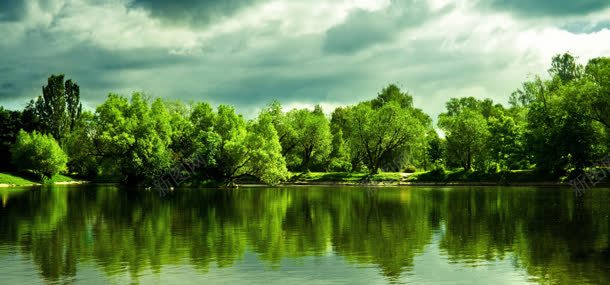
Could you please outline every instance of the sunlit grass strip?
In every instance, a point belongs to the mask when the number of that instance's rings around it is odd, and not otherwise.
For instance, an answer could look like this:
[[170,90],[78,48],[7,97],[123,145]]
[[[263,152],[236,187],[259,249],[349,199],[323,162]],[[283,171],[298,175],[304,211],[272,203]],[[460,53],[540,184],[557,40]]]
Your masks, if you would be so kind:
[[37,184],[37,182],[26,179],[16,175],[17,174],[9,173],[0,173],[0,184],[12,185],[19,186],[32,185]]
[[394,181],[398,182],[401,178],[401,174],[397,172],[384,172],[371,176],[367,173],[360,173],[338,172],[310,172],[306,173],[294,173],[292,180],[302,182],[350,182],[373,181]]
[[[42,183],[42,182],[24,175],[16,173],[0,173],[0,184],[4,186],[24,186],[37,185]],[[50,179],[44,182],[48,184],[68,182],[74,182],[75,180],[67,176],[61,174],[57,174]]]

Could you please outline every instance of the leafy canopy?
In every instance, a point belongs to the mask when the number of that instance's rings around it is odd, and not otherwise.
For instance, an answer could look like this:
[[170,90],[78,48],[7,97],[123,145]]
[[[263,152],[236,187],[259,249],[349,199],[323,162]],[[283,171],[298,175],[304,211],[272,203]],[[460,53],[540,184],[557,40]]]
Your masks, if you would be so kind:
[[41,134],[36,132],[30,133],[21,130],[18,134],[17,139],[12,149],[12,159],[14,164],[22,171],[27,170],[32,171],[44,178],[49,178],[67,169],[66,165],[68,158],[59,145],[52,136]]

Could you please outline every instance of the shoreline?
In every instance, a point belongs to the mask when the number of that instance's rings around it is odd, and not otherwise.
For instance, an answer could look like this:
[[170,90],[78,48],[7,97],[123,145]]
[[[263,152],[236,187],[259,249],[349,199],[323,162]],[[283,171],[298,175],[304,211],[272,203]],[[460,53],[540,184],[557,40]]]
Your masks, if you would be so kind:
[[[270,185],[253,182],[240,183],[236,188],[243,187],[281,187],[318,186],[335,186],[358,187],[406,187],[410,186],[415,187],[452,187],[456,186],[460,187],[465,186],[493,186],[516,187],[570,187],[569,183],[555,182],[518,182],[508,183],[486,182],[398,182],[390,182],[390,181],[374,183],[366,183],[339,181],[315,181],[311,182],[305,181],[298,181],[294,182],[287,182],[274,185]],[[0,188],[32,187],[54,185],[82,185],[86,184],[95,185],[109,185],[107,184],[120,185],[117,183],[99,183],[88,181],[67,181],[63,182],[57,182],[50,184],[44,184],[38,183],[18,185],[16,184],[0,183]],[[599,188],[610,187],[610,182],[601,182],[590,188]],[[193,186],[179,186],[175,188],[227,188],[225,187]]]
[[[400,182],[360,183],[336,181],[321,181],[317,182],[289,182],[271,186],[271,185],[256,183],[248,183],[238,184],[238,188],[241,187],[281,187],[285,186],[290,187],[315,186],[335,186],[358,187],[406,187],[410,186],[417,187],[447,187],[480,186],[490,186],[513,187],[572,187],[568,183],[554,182],[526,182],[504,183],[482,182],[445,182],[441,183],[435,182]],[[610,187],[610,182],[603,183],[599,183],[592,188],[601,188]],[[185,187],[176,187],[179,188],[198,188],[191,186],[187,186]],[[222,187],[202,187],[205,188],[224,188]]]
[[87,181],[65,181],[61,182],[56,182],[49,184],[34,183],[30,184],[18,184],[0,183],[0,188],[6,188],[27,187],[45,186],[50,185],[74,185],[91,184],[91,182]]

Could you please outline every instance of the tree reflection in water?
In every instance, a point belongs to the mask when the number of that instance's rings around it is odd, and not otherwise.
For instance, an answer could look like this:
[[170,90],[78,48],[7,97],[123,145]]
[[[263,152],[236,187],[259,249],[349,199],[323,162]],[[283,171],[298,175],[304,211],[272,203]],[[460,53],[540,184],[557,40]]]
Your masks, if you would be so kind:
[[273,270],[281,268],[280,262],[286,258],[337,255],[355,265],[375,265],[390,282],[413,270],[415,257],[419,256],[430,246],[438,247],[450,262],[476,267],[483,263],[511,259],[516,269],[524,269],[534,282],[570,284],[591,282],[601,284],[610,284],[609,213],[610,192],[605,189],[589,191],[584,197],[576,197],[567,189],[501,188],[379,188],[372,191],[355,187],[245,188],[234,190],[178,190],[161,199],[155,192],[135,191],[107,186],[60,187],[14,191],[2,190],[3,206],[0,210],[0,246],[12,248],[35,263],[41,276],[48,281],[62,280],[76,275],[79,263],[92,262],[109,276],[127,271],[135,281],[143,270],[160,273],[166,265],[190,265],[205,273],[212,265],[222,268],[231,267],[248,252],[253,252]]

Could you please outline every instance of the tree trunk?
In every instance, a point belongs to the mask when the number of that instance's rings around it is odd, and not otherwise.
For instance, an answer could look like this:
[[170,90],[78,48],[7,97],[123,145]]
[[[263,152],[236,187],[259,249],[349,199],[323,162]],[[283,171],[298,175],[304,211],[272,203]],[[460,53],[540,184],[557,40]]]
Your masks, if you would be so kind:
[[471,169],[472,163],[472,159],[471,152],[469,149],[467,153],[467,158],[465,170],[468,171]]

